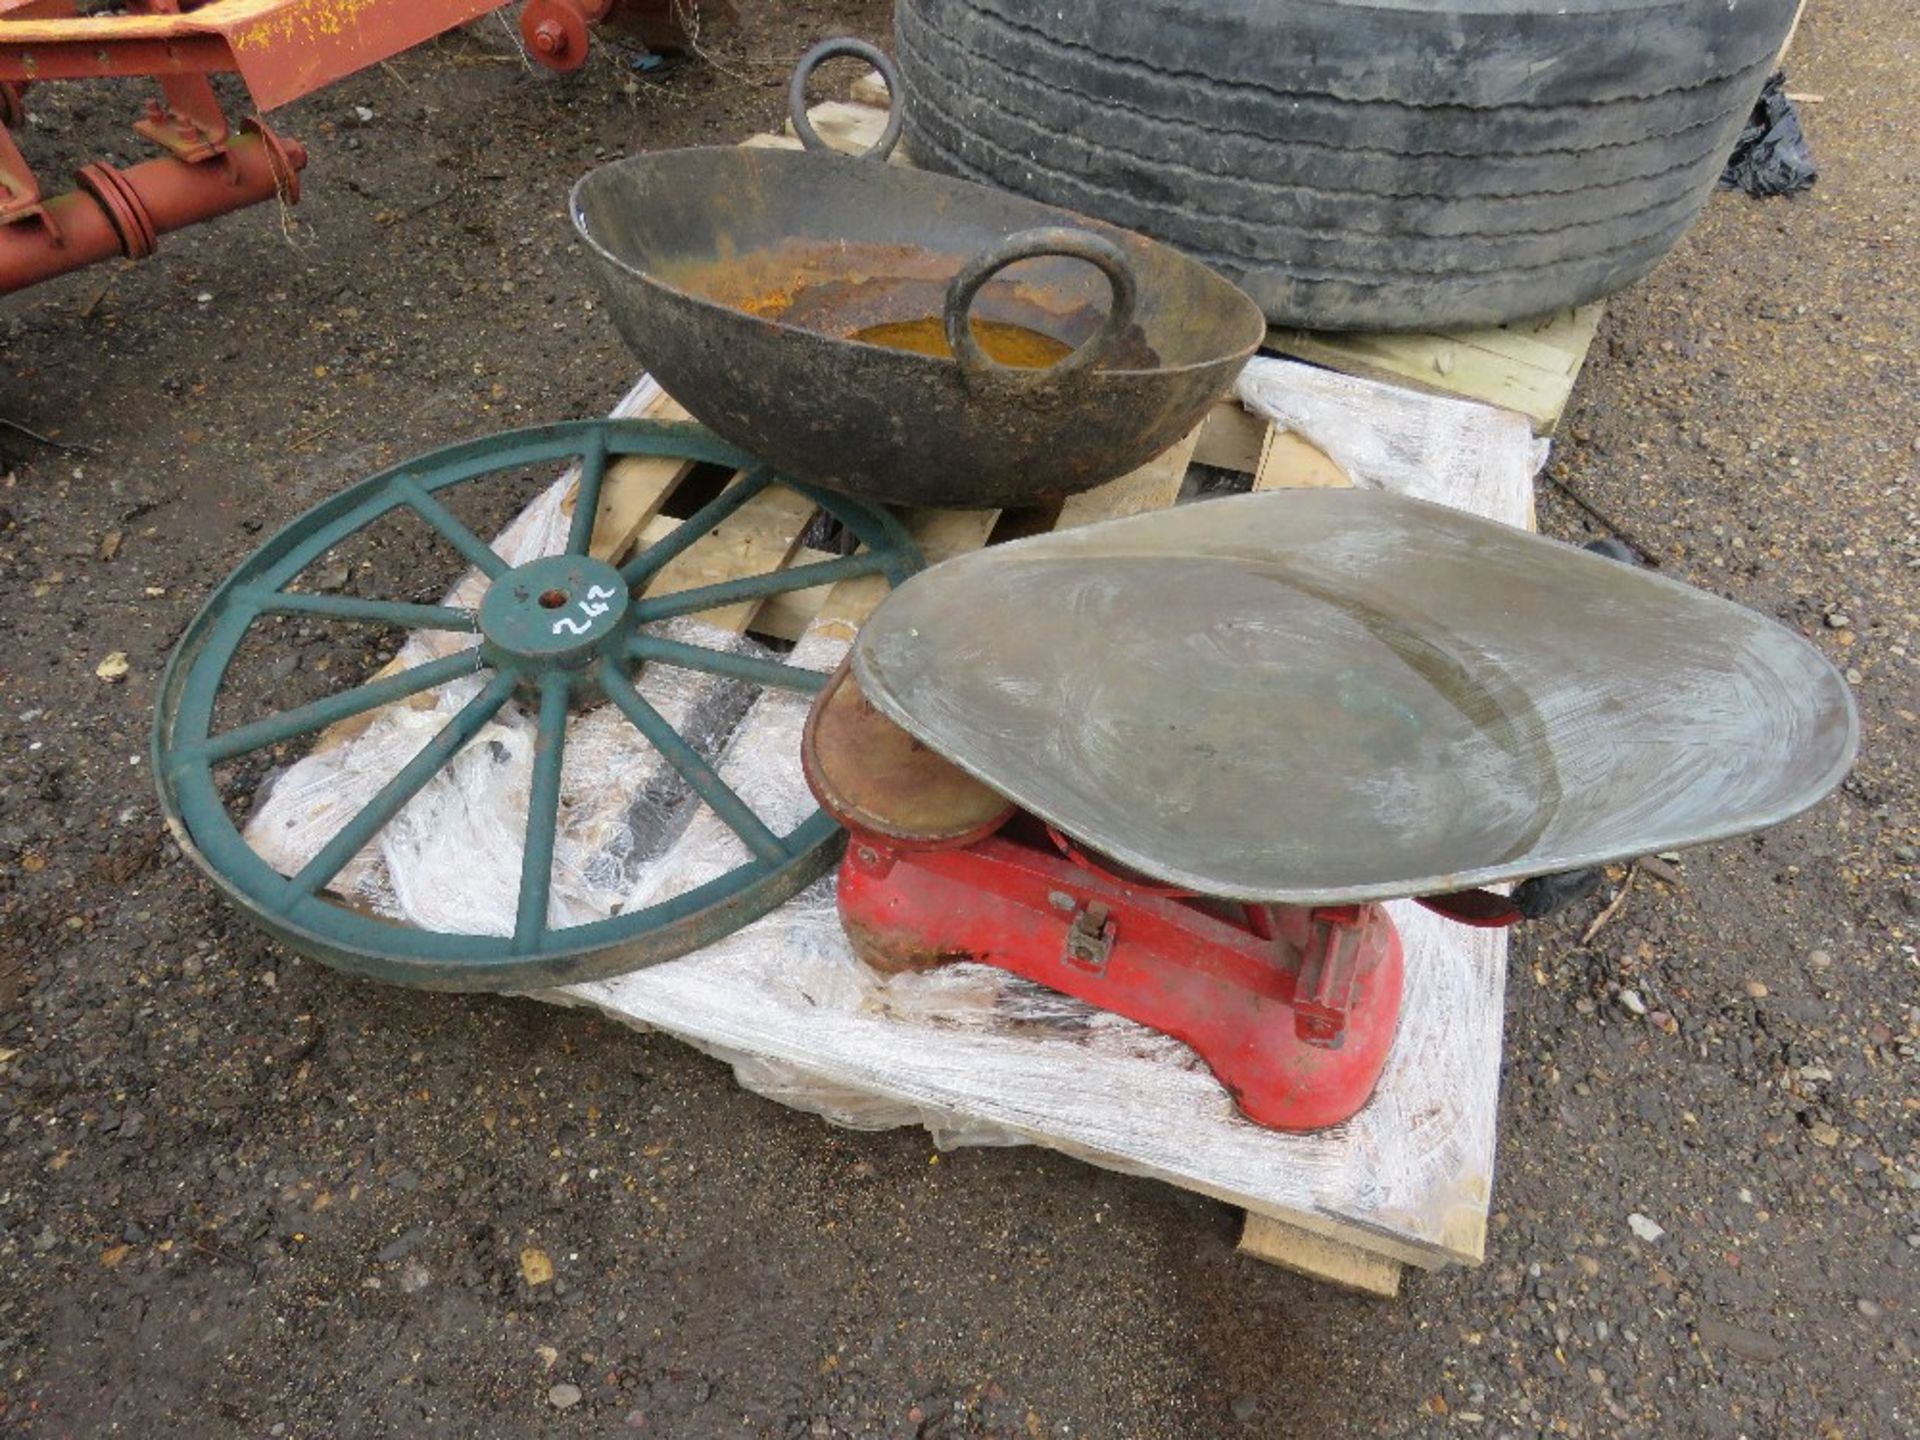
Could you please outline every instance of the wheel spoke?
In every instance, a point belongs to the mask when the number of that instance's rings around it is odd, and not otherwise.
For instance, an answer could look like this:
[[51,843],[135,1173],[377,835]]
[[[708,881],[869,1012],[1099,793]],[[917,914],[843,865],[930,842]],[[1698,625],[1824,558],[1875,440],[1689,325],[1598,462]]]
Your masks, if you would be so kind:
[[325,886],[494,716],[510,696],[516,683],[514,676],[499,673],[372,797],[288,883],[282,910]]
[[408,668],[399,673],[212,736],[202,747],[181,747],[177,759],[215,764],[254,750],[300,736],[474,673],[484,665],[478,648],[470,648],[453,655]]
[[645,549],[622,567],[622,577],[630,587],[637,587],[661,572],[665,566],[696,543],[773,482],[776,472],[769,466],[759,466],[743,474],[659,541]]
[[639,635],[628,641],[628,653],[636,660],[657,662],[680,668],[758,684],[816,694],[828,678],[825,674],[777,661],[716,650],[708,647],[683,643],[649,635]]
[[649,596],[636,601],[630,612],[638,624],[702,612],[747,600],[764,598],[879,572],[885,568],[886,560],[869,552],[694,588],[661,596]]
[[565,742],[569,693],[569,676],[551,671],[542,682],[514,940],[514,950],[525,954],[537,949],[546,933]]
[[255,606],[263,613],[306,614],[358,622],[393,625],[411,629],[474,632],[478,621],[473,611],[450,607],[317,594],[243,590],[238,597]]
[[579,475],[576,482],[575,503],[565,552],[574,555],[588,555],[597,520],[603,483],[608,463],[605,429],[595,427],[591,441],[581,454]]
[[504,574],[509,567],[503,559],[479,538],[434,496],[407,475],[400,475],[392,481],[393,490],[422,518],[454,546],[466,560],[492,579]]
[[610,659],[601,660],[599,679],[606,695],[706,803],[730,827],[759,859],[775,866],[792,858],[783,843],[648,701]]

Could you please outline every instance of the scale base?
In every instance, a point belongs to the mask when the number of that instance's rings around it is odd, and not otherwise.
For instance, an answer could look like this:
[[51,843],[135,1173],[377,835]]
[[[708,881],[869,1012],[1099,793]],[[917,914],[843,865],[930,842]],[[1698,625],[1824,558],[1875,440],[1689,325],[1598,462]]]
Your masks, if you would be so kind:
[[1000,967],[1172,1036],[1194,1049],[1250,1120],[1272,1129],[1308,1131],[1342,1123],[1366,1104],[1383,1069],[1397,1026],[1403,982],[1402,944],[1379,906],[1278,907],[1177,897],[1130,884],[1017,838],[1023,817],[997,834],[957,848],[907,849],[856,831],[838,877],[839,916],[856,952],[871,966],[889,973],[968,961]]

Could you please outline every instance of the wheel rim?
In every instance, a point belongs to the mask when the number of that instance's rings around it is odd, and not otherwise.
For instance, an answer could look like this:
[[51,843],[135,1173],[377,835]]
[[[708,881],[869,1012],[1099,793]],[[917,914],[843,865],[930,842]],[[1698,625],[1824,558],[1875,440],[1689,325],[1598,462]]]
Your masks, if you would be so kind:
[[[492,435],[400,464],[323,501],[270,539],[221,585],[185,632],[162,677],[152,752],[163,809],[180,845],[246,915],[295,950],[340,968],[403,984],[449,989],[516,990],[602,977],[675,958],[734,931],[811,883],[833,864],[844,832],[820,810],[783,835],[771,830],[634,685],[642,666],[659,665],[810,694],[826,683],[827,673],[663,637],[644,628],[655,622],[873,574],[896,586],[922,564],[912,540],[883,510],[786,479],[697,426],[647,421],[582,421]],[[326,886],[513,700],[533,718],[536,741],[513,936],[441,932],[376,918],[326,898]],[[576,925],[550,926],[548,917],[568,720],[581,704],[600,696],[611,702],[698,798],[746,845],[753,858],[691,889],[638,910]],[[293,877],[283,875],[252,849],[229,813],[215,767],[471,676],[481,687]],[[215,707],[241,644],[261,619],[287,615],[476,635],[466,648],[239,725],[214,729]],[[286,589],[328,552],[403,513],[416,516],[488,579],[475,610]],[[754,497],[778,484],[834,518],[859,543],[857,553],[657,595],[645,593],[667,565]],[[617,567],[588,554],[608,465],[626,455],[723,465],[738,476],[662,538]],[[509,566],[443,503],[453,489],[477,479],[577,459],[581,471],[564,553]]]

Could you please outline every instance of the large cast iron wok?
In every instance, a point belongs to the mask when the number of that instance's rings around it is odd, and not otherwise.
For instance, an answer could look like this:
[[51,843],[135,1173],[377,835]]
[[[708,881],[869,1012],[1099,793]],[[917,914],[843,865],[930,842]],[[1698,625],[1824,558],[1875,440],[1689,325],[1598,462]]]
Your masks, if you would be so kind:
[[[1169,248],[1122,230],[961,180],[882,163],[898,119],[864,159],[767,149],[697,148],[633,156],[589,172],[573,189],[571,212],[603,285],[617,328],[638,359],[702,423],[790,475],[872,499],[931,506],[1004,506],[1079,491],[1120,475],[1158,454],[1196,424],[1261,342],[1265,324],[1258,307],[1224,278]],[[802,61],[792,88],[797,130],[818,145],[804,112],[806,75],[829,54],[855,53],[883,68],[897,97],[900,82],[883,53],[855,41],[820,45]],[[941,354],[897,348],[905,336]],[[887,344],[856,337],[889,326]]]

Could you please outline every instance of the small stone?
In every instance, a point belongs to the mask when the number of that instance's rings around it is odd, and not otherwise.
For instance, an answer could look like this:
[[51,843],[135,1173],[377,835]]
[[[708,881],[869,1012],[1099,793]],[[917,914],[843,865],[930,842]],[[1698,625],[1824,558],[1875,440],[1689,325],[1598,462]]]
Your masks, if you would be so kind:
[[431,1281],[431,1276],[425,1265],[417,1258],[410,1258],[402,1268],[398,1280],[399,1289],[404,1293],[413,1294],[425,1289]]
[[1257,1415],[1259,1408],[1257,1400],[1251,1396],[1243,1395],[1233,1399],[1229,1407],[1235,1420],[1244,1423],[1250,1421]]
[[1745,991],[1748,996],[1755,999],[1765,998],[1769,992],[1767,985],[1763,982],[1756,980],[1750,980],[1745,983]]
[[1871,1299],[1863,1297],[1856,1300],[1856,1308],[1863,1317],[1869,1320],[1880,1320],[1884,1314],[1884,1308],[1877,1302]]
[[1655,1243],[1664,1238],[1666,1233],[1660,1225],[1645,1215],[1635,1212],[1628,1215],[1628,1225],[1633,1234],[1643,1241],[1650,1244]]
[[519,1261],[523,1278],[528,1285],[536,1287],[551,1282],[554,1277],[554,1266],[549,1256],[542,1250],[536,1247],[526,1247],[520,1252]]
[[125,678],[130,668],[128,658],[124,652],[115,651],[108,654],[96,667],[95,673],[97,677],[109,683],[115,683]]
[[1710,1316],[1703,1316],[1698,1323],[1697,1332],[1702,1342],[1709,1346],[1725,1350],[1741,1357],[1763,1363],[1771,1363],[1785,1356],[1787,1347],[1772,1335]]
[[211,303],[214,298],[212,292],[201,291],[195,297],[196,303],[203,306]]
[[1816,949],[1808,953],[1807,962],[1812,969],[1819,970],[1827,970],[1833,963],[1833,957],[1829,952],[1823,949]]
[[370,107],[363,105],[354,105],[353,112],[355,117],[361,125],[370,124],[375,118],[375,111]]
[[1864,683],[1864,673],[1857,668],[1848,668],[1844,673],[1844,677],[1850,685],[1858,686]]
[[579,1387],[570,1383],[563,1382],[550,1387],[547,1397],[549,1402],[554,1408],[561,1410],[570,1409],[582,1400],[583,1394]]
[[558,1350],[553,1346],[543,1344],[535,1348],[535,1355],[540,1361],[544,1370],[550,1371],[557,1363],[559,1357]]
[[1632,989],[1622,989],[1617,998],[1620,1005],[1631,1013],[1637,1016],[1646,1016],[1648,1008],[1643,999],[1637,991]]
[[1836,1127],[1824,1121],[1815,1121],[1809,1128],[1810,1134],[1815,1143],[1827,1148],[1834,1148],[1840,1141],[1840,1132]]
[[1800,1066],[1798,1073],[1802,1080],[1818,1083],[1831,1082],[1834,1078],[1834,1073],[1826,1067],[1815,1065]]
[[1840,611],[1835,611],[1828,614],[1825,618],[1825,622],[1828,628],[1837,630],[1849,628],[1852,623],[1850,616]]

